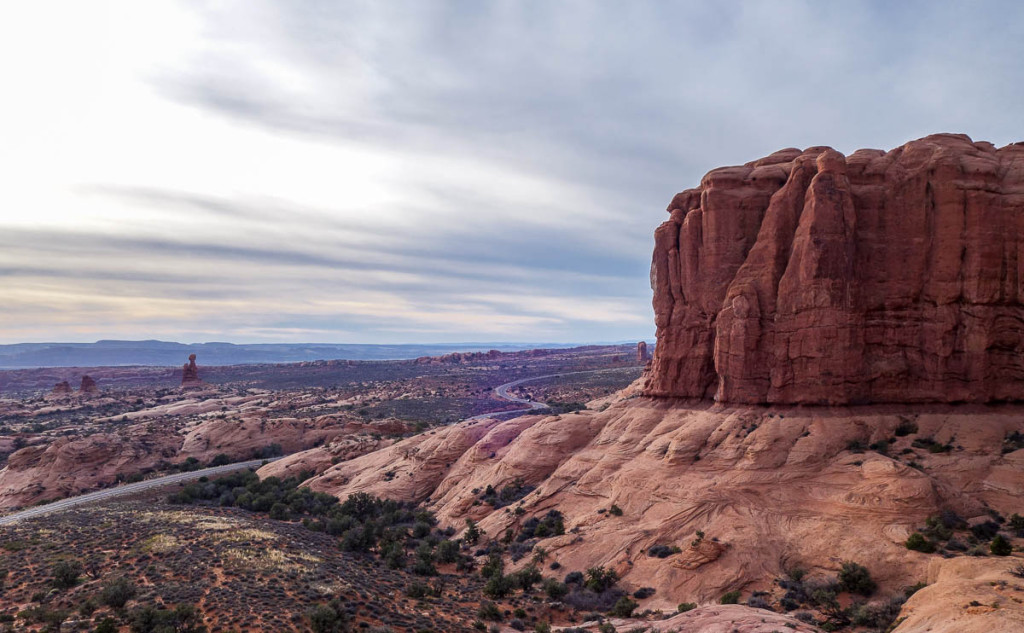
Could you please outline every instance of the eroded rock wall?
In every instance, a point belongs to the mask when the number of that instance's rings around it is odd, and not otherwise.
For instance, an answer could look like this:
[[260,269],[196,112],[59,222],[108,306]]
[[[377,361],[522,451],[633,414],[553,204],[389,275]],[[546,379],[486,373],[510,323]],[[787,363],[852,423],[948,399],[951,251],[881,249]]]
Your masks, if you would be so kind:
[[1024,143],[1001,148],[960,135],[932,135],[888,152],[862,149],[847,157],[830,148],[788,149],[743,166],[712,170],[698,187],[676,195],[669,207],[670,219],[658,228],[651,274],[659,342],[642,388],[646,395],[709,398],[735,403],[863,404],[893,402],[985,402],[1024,399]]

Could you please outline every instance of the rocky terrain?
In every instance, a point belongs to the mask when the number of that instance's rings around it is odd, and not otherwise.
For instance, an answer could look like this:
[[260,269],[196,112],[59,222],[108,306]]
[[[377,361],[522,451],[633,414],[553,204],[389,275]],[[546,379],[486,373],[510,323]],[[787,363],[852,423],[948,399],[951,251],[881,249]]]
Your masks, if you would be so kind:
[[[106,385],[107,370],[63,370],[72,373],[45,392],[33,391],[22,396],[0,400],[0,497],[0,509],[8,509],[64,497],[130,480],[215,462],[224,463],[312,450],[279,463],[280,472],[320,471],[337,462],[380,448],[426,427],[490,411],[522,407],[494,397],[492,387],[514,378],[555,372],[613,368],[599,380],[566,380],[557,395],[579,402],[616,391],[640,374],[629,346],[517,352],[468,353],[386,362],[326,361],[293,365],[202,368],[193,354],[176,377],[180,386],[166,386],[168,375],[145,371],[135,380],[155,379],[151,386]],[[286,381],[290,388],[269,390],[265,385]],[[82,386],[76,393],[68,381],[81,376]],[[26,380],[30,370],[17,370],[15,380]],[[124,377],[125,368],[114,368],[115,375]],[[39,375],[53,377],[47,370],[34,370]]]

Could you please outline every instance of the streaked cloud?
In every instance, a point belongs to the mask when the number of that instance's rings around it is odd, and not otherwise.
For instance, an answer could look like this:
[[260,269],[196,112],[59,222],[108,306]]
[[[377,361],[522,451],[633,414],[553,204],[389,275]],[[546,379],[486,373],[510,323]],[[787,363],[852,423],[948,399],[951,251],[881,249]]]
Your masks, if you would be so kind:
[[94,340],[100,338],[255,341],[392,342],[473,340],[582,341],[649,338],[653,330],[647,275],[652,234],[670,197],[715,166],[748,161],[786,146],[830,144],[847,153],[864,146],[888,148],[935,131],[963,132],[1000,145],[1021,139],[1018,105],[1024,96],[1023,44],[1014,29],[1024,17],[1019,3],[611,2],[273,2],[240,0],[212,4],[163,0],[18,3],[0,9],[0,71],[10,96],[1,106],[0,275],[6,309],[0,314],[0,340]]

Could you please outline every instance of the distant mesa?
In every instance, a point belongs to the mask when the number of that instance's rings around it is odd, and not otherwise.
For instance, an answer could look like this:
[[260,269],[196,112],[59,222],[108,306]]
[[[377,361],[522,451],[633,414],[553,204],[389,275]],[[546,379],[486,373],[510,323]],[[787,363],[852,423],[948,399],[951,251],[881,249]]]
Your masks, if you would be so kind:
[[678,193],[667,208],[671,217],[656,230],[651,276],[658,341],[642,388],[645,395],[713,399],[724,403],[845,405],[883,403],[1024,401],[1024,142],[999,148],[963,135],[937,133],[889,151],[863,149],[846,156],[831,148],[785,149],[747,164],[710,170],[698,187]]
[[89,394],[96,393],[98,390],[97,385],[94,379],[87,375],[83,375],[78,393],[81,394]]
[[67,380],[56,383],[51,391],[51,396],[57,396],[70,395],[72,392],[72,388]]
[[637,362],[642,363],[646,363],[649,359],[648,347],[645,341],[641,341],[637,343]]
[[200,380],[196,363],[196,354],[189,354],[188,361],[190,362],[183,364],[183,370],[181,386],[184,387],[201,387],[205,384]]

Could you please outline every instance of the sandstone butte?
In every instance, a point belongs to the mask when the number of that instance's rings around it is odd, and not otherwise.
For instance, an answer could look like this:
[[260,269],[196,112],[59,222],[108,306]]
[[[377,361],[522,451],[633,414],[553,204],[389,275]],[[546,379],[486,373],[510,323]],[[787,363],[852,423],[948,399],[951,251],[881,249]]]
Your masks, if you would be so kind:
[[712,170],[697,187],[676,195],[669,206],[670,219],[658,228],[651,275],[658,344],[643,393],[656,396],[711,397],[723,402],[837,404],[932,402],[991,402],[1024,399],[1024,142],[998,148],[962,135],[941,134],[914,141],[892,151],[860,150],[846,157],[831,148],[786,149],[745,165]]
[[[903,608],[895,633],[968,633],[1024,631],[1024,584],[1007,573],[1022,557],[948,558],[908,550],[903,542],[930,517],[948,509],[972,521],[1024,512],[1024,451],[1004,438],[1024,429],[1024,289],[1024,144],[997,148],[956,135],[935,135],[891,151],[861,150],[847,157],[829,148],[788,149],[749,164],[710,171],[699,188],[675,196],[670,219],[657,230],[652,275],[658,335],[653,361],[635,385],[576,414],[471,421],[436,429],[323,469],[307,485],[343,498],[359,491],[427,503],[445,525],[460,527],[470,517],[494,537],[554,508],[565,515],[566,533],[538,543],[567,571],[605,564],[619,572],[624,589],[656,588],[640,608],[671,609],[683,601],[703,606],[663,622],[679,631],[773,631],[782,625],[765,611],[715,604],[726,591],[782,593],[775,580],[797,566],[816,579],[833,578],[843,561],[860,561],[880,584],[877,601],[926,581]],[[535,488],[520,501],[522,513],[493,508],[479,498],[488,484],[497,489],[517,481]],[[645,553],[656,544],[680,547],[679,553],[660,560]],[[913,441],[935,442],[951,450],[932,453]],[[805,626],[782,614],[788,630]]]

